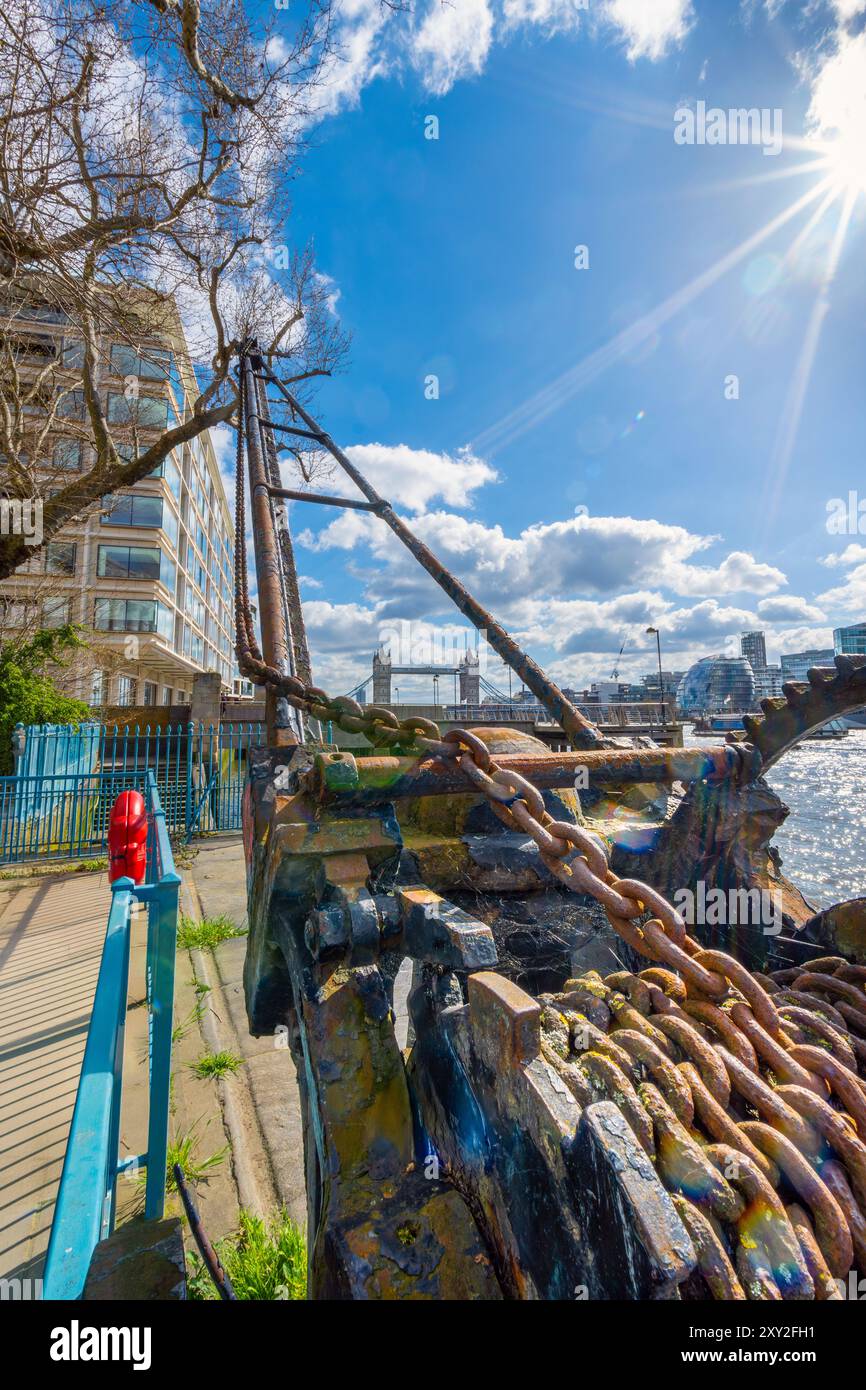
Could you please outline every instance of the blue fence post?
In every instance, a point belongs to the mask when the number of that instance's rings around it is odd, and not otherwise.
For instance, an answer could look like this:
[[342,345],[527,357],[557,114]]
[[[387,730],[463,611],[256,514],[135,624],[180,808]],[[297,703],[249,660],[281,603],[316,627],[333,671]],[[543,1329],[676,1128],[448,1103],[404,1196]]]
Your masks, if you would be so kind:
[[185,818],[186,832],[186,839],[188,843],[191,838],[193,813],[193,758],[194,726],[191,721],[187,727],[187,784]]
[[120,1105],[120,1079],[117,1070],[118,999],[125,1013],[131,905],[135,884],[125,877],[112,884],[111,907],[82,1067],[47,1253],[43,1289],[43,1298],[73,1300],[81,1297],[94,1247],[112,1228],[118,1154],[116,1144]]
[[[114,1230],[117,1176],[143,1162],[146,1167],[145,1218],[158,1220],[164,1214],[171,1070],[176,934],[180,879],[175,870],[169,836],[153,769],[145,771],[145,799],[149,820],[146,882],[138,887],[127,877],[113,883],[108,923],[82,1068],[46,1260],[43,1293],[47,1299],[80,1299],[95,1245]],[[143,1155],[119,1160],[119,1136],[129,969],[132,904],[141,901],[148,905],[148,1052],[149,1104],[147,1149]]]
[[173,1029],[173,1012],[177,925],[180,879],[174,868],[164,813],[159,803],[154,773],[147,772],[149,799],[154,807],[151,825],[153,859],[147,876],[155,886],[148,906],[149,928],[154,947],[150,1004],[150,1095],[145,1202],[145,1218],[161,1219],[164,1211]]

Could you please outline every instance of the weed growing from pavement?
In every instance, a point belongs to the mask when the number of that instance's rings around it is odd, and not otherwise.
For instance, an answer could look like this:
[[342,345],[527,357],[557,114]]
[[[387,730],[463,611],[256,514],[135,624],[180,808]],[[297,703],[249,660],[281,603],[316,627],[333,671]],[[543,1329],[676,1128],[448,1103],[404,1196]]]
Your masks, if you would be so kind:
[[227,1051],[223,1050],[213,1054],[204,1054],[194,1062],[189,1065],[196,1077],[203,1078],[213,1077],[217,1078],[234,1073],[243,1065],[243,1059]]
[[221,1164],[230,1150],[228,1145],[203,1160],[199,1155],[200,1138],[194,1123],[187,1132],[170,1137],[167,1150],[166,1169],[166,1189],[168,1193],[177,1192],[177,1186],[173,1170],[176,1163],[180,1166],[188,1183],[194,1185],[198,1182],[207,1181],[207,1175]]
[[210,918],[204,918],[199,921],[182,914],[179,921],[177,936],[177,949],[214,949],[225,940],[246,935],[246,928],[240,928],[225,914]]
[[[216,1242],[217,1253],[239,1300],[303,1300],[306,1296],[307,1253],[304,1235],[284,1210],[267,1222],[249,1212],[241,1210],[239,1228],[235,1234]],[[219,1297],[198,1254],[191,1251],[189,1260],[188,1297],[194,1300],[212,1300]]]

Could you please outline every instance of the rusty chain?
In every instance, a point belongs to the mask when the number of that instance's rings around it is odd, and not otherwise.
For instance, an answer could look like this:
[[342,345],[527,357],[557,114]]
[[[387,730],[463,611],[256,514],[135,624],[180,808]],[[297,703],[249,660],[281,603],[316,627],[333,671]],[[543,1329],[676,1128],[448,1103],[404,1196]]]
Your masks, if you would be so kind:
[[[683,916],[650,885],[613,874],[602,838],[580,826],[551,818],[537,789],[524,776],[498,767],[485,744],[469,730],[451,730],[444,741],[457,750],[461,767],[501,821],[533,839],[546,866],[563,885],[600,903],[617,935],[653,965],[638,976],[623,970],[603,978],[595,972],[567,982],[561,995],[547,997],[542,1018],[544,1055],[578,1099],[587,1104],[601,1093],[619,1105],[672,1194],[697,1251],[698,1266],[715,1298],[840,1298],[838,1285],[855,1263],[866,1273],[866,1090],[856,1064],[866,1062],[866,971],[835,956],[760,979],[727,953],[705,949],[689,934]],[[775,1190],[783,1176],[799,1200],[784,1207]],[[729,1257],[721,1224],[732,1226],[736,1268]]]

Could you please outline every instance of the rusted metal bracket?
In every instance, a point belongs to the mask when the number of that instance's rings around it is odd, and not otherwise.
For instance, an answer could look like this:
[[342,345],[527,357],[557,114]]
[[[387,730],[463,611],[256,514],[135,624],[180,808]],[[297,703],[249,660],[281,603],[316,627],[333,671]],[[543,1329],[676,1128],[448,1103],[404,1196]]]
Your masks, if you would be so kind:
[[[497,760],[502,768],[530,778],[540,790],[572,789],[585,776],[586,785],[627,785],[637,783],[691,783],[706,780],[712,783],[734,780],[753,781],[761,774],[761,755],[750,745],[737,744],[703,748],[612,750],[530,755],[500,755]],[[300,784],[323,802],[347,809],[372,807],[399,799],[443,795],[478,794],[458,762],[430,757],[365,757],[357,759],[349,752],[324,752],[316,756],[312,770],[300,776]]]
[[320,494],[305,493],[301,491],[272,487],[268,490],[272,497],[304,502],[312,502],[320,504],[377,513],[380,509],[376,503],[366,502]]

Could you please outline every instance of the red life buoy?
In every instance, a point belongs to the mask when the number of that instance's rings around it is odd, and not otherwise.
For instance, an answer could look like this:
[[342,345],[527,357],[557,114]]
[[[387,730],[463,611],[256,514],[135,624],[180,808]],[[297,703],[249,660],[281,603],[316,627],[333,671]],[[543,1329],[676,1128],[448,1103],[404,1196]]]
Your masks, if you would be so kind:
[[113,882],[122,877],[130,877],[137,885],[144,881],[146,870],[147,838],[147,820],[143,796],[136,789],[120,793],[115,802],[111,814],[108,835],[109,863],[109,881]]

